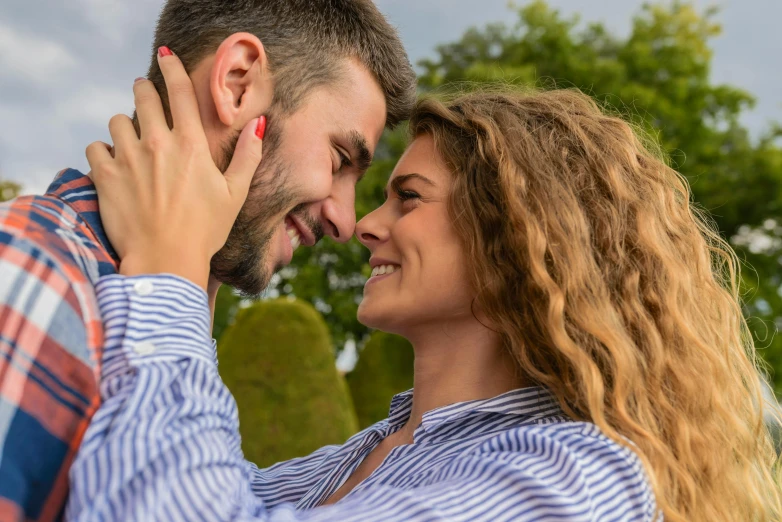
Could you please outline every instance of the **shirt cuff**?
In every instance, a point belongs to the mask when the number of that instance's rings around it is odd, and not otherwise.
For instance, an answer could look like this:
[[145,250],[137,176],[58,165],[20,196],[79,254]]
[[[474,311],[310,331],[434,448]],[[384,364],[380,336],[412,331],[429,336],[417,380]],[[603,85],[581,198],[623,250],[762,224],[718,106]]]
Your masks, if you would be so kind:
[[216,362],[216,351],[211,336],[211,315],[206,291],[184,278],[165,274],[127,277],[116,274],[100,278],[94,288],[104,325],[105,339],[102,373],[104,379],[116,371],[120,371],[128,366],[137,367],[145,364],[166,362],[172,363],[187,359],[197,359],[214,366]]

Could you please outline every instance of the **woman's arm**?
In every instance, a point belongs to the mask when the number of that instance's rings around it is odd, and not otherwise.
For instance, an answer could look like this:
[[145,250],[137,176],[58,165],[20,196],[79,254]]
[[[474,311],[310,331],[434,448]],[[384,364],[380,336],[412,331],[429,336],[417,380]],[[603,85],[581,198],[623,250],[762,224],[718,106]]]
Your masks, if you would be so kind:
[[[102,278],[95,289],[106,325],[107,343],[102,371],[103,400],[70,473],[71,495],[66,514],[70,521],[111,520],[201,520],[217,522],[258,520],[263,521],[445,521],[464,520],[494,522],[501,520],[650,520],[644,507],[649,491],[640,486],[635,501],[624,487],[616,493],[626,495],[609,514],[622,513],[622,518],[605,517],[605,507],[596,504],[600,492],[593,489],[582,466],[583,459],[556,440],[538,435],[532,443],[512,436],[485,444],[481,451],[472,451],[432,476],[425,485],[414,489],[380,486],[357,490],[337,504],[300,512],[289,502],[269,508],[261,496],[253,494],[254,467],[242,457],[235,400],[219,378],[209,333],[210,312],[205,291],[180,278],[166,275],[131,277],[116,275]],[[613,473],[610,459],[600,468],[602,473]]]

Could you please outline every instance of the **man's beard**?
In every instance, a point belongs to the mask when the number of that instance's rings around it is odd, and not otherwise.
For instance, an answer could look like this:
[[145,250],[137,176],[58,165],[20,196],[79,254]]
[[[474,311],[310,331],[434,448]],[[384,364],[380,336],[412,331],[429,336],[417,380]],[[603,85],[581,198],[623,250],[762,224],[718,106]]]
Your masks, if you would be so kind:
[[[268,128],[263,145],[263,158],[253,177],[247,199],[236,220],[225,244],[211,259],[211,275],[221,282],[232,286],[247,297],[258,297],[268,285],[272,275],[279,267],[269,270],[267,264],[270,241],[278,224],[273,221],[293,206],[297,199],[296,192],[292,186],[292,174],[290,166],[284,163],[278,154],[281,139],[280,126],[281,120],[274,118],[278,125]],[[225,172],[230,164],[239,136],[238,132],[224,147],[217,164],[221,171]]]

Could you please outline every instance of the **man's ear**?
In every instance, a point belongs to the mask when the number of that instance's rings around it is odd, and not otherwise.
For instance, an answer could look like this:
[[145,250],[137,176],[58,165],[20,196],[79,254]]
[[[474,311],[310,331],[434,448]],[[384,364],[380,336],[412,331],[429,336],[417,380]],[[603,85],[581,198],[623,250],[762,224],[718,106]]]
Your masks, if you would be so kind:
[[264,47],[258,38],[248,33],[236,33],[223,40],[215,55],[210,78],[210,89],[219,119],[226,126],[241,129],[250,120],[266,112],[272,101],[273,93],[273,86]]

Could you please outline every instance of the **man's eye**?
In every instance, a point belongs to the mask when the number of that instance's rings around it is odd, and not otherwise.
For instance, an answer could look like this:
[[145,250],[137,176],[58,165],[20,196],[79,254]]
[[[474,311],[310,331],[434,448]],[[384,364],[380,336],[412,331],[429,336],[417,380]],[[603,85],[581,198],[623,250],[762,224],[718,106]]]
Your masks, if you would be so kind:
[[349,167],[353,166],[349,158],[339,149],[337,149],[337,152],[339,156],[340,160],[340,164],[338,170],[342,170],[345,167]]

